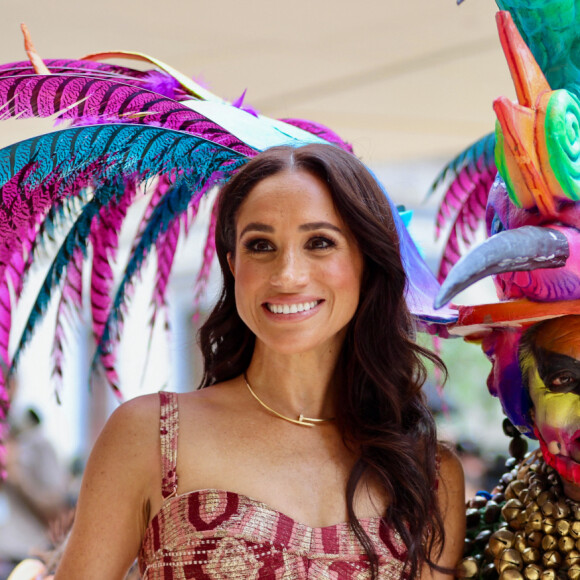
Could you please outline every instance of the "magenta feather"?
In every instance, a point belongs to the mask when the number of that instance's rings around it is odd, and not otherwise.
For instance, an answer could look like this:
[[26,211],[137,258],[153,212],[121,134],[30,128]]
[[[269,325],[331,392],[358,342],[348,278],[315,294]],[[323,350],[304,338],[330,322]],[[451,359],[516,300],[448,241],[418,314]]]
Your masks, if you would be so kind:
[[[474,189],[459,208],[453,222],[444,247],[437,277],[440,282],[444,280],[452,267],[461,257],[464,251],[471,246],[474,240],[475,233],[485,217],[488,189],[485,185],[480,183]],[[465,248],[461,248],[459,242],[460,238],[464,244]]]
[[452,177],[436,214],[435,234],[438,239],[445,228],[451,225],[443,251],[437,279],[442,282],[451,268],[473,243],[475,231],[484,220],[488,193],[497,173],[493,157],[494,145],[494,137],[492,133],[472,145],[444,168],[435,181],[431,191],[436,189],[447,180],[447,176],[451,173]]
[[155,324],[157,309],[166,307],[166,293],[170,275],[174,260],[180,233],[182,220],[177,218],[169,226],[166,232],[160,236],[156,244],[157,261],[156,278],[153,294],[153,309],[152,324]]
[[329,142],[334,144],[351,153],[353,153],[353,149],[351,145],[343,140],[337,133],[324,125],[316,122],[302,119],[286,118],[280,120],[284,122],[297,127],[322,138]]
[[215,203],[212,209],[203,255],[202,265],[199,271],[194,287],[193,310],[194,321],[198,319],[201,299],[205,292],[208,282],[212,263],[216,252],[215,239],[215,233],[217,221],[217,203]]
[[[3,275],[3,267],[0,271],[0,346],[0,368],[9,367],[10,363],[9,348],[10,331],[12,314],[12,303],[8,284]],[[4,374],[1,370],[0,374]]]
[[63,324],[65,320],[72,321],[73,319],[78,321],[78,316],[82,311],[83,281],[82,277],[84,254],[80,248],[76,248],[73,252],[73,256],[68,266],[57,310],[56,323],[52,351],[52,355],[53,367],[52,372],[57,400],[60,404],[60,395],[62,386],[65,334],[65,330]]
[[93,334],[96,341],[100,341],[111,305],[111,292],[113,285],[113,271],[111,265],[116,259],[118,247],[118,240],[123,222],[127,214],[128,209],[133,202],[136,194],[136,184],[127,182],[123,196],[119,201],[114,201],[108,206],[101,209],[91,229],[90,239],[93,249],[93,257],[91,275],[91,286],[90,293]]
[[[43,61],[52,74],[64,74],[100,76],[121,79],[128,83],[132,82],[137,83],[146,78],[150,71],[143,71],[119,65],[79,59],[43,59]],[[37,73],[31,63],[28,60],[9,63],[0,65],[0,77],[26,75],[33,75]]]
[[196,135],[234,150],[249,157],[255,156],[257,152],[208,118],[177,102],[153,92],[136,87],[106,80],[66,75],[35,75],[0,79],[0,102],[6,103],[0,110],[0,119],[39,117],[50,117],[58,114],[60,120],[74,120],[83,119],[82,124],[89,122],[117,122],[140,123],[182,131]]
[[5,480],[7,475],[6,470],[7,454],[5,444],[7,439],[9,427],[8,418],[8,414],[10,406],[10,398],[6,383],[5,374],[4,370],[0,370],[0,481]]
[[436,217],[436,236],[439,237],[443,228],[448,224],[450,219],[454,219],[463,206],[470,203],[470,197],[473,195],[481,195],[480,189],[482,189],[487,193],[492,184],[495,177],[495,171],[493,174],[476,172],[469,166],[465,166],[457,175],[453,181],[449,186],[440,204]]

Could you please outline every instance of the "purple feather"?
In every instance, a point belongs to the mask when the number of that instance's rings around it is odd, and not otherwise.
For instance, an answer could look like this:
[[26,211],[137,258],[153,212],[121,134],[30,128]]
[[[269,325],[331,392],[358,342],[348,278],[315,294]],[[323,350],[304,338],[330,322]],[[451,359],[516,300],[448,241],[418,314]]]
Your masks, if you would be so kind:
[[155,70],[147,72],[145,76],[143,77],[141,86],[142,88],[156,93],[171,99],[176,100],[184,94],[180,84],[175,78],[164,72]]
[[259,118],[259,114],[257,110],[250,106],[243,107],[243,103],[246,95],[246,88],[237,100],[232,102],[232,106],[240,109],[248,113],[257,118]]

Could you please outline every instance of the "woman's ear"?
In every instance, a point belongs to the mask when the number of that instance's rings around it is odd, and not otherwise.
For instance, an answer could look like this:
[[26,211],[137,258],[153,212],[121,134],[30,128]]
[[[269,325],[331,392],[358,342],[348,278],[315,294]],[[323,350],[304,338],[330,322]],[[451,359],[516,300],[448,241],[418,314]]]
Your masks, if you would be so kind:
[[230,270],[235,279],[234,264],[234,259],[235,259],[232,253],[233,252],[228,252],[227,255],[227,260]]

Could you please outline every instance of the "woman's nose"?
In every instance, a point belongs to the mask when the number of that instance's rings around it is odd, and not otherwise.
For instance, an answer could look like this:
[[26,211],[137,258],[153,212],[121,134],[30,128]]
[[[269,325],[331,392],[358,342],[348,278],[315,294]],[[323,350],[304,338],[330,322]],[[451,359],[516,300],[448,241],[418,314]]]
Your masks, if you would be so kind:
[[302,286],[306,284],[308,280],[308,269],[304,259],[292,252],[287,252],[279,256],[275,263],[271,278],[271,285],[279,287],[285,287]]

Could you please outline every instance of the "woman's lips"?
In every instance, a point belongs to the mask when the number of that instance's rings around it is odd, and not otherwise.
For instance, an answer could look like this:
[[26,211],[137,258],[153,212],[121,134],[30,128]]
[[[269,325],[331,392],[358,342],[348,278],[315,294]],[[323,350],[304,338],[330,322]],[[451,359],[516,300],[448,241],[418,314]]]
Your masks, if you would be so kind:
[[302,318],[312,315],[317,311],[324,300],[319,299],[301,300],[290,301],[286,300],[282,301],[277,300],[267,301],[262,304],[263,309],[269,317],[281,320],[290,320]]
[[275,314],[294,314],[300,312],[306,312],[316,307],[321,301],[319,300],[312,300],[310,301],[305,301],[286,303],[266,302],[265,305],[269,311]]

